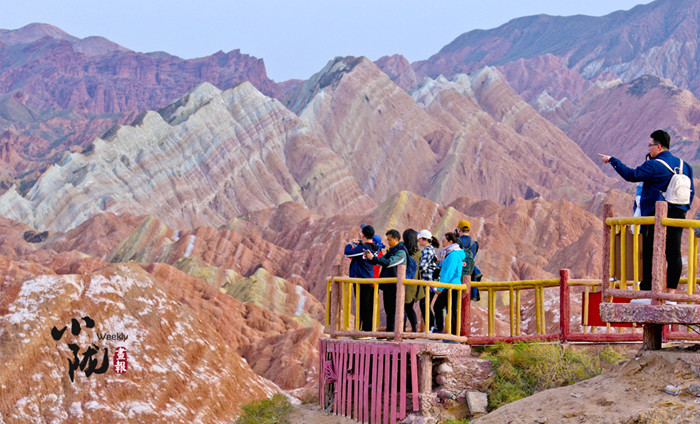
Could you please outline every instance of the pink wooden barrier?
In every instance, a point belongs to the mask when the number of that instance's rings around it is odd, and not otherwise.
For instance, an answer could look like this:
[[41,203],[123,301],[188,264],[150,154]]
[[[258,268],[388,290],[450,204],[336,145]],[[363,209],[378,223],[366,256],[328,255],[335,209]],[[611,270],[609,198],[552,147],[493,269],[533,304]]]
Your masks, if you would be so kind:
[[328,339],[324,338],[319,341],[319,358],[320,362],[319,383],[319,397],[322,407],[332,413],[343,415],[363,423],[377,423],[394,424],[407,417],[407,399],[412,399],[412,411],[419,411],[418,364],[417,356],[418,346],[408,343],[394,343]]

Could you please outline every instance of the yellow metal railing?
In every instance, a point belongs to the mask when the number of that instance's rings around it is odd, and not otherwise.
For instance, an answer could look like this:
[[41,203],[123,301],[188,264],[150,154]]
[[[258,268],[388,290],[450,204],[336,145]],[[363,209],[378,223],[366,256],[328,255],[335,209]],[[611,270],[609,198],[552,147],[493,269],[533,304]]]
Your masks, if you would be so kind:
[[[633,252],[632,258],[633,282],[638,282],[642,278],[638,275],[639,263],[639,237],[641,225],[654,225],[656,217],[651,216],[647,217],[620,217],[608,218],[605,221],[610,233],[609,275],[615,275],[616,264],[619,260],[620,270],[619,287],[623,290],[627,289],[628,280],[627,271],[627,251],[626,234],[628,226],[632,226],[633,236],[632,246]],[[660,223],[667,227],[678,227],[688,229],[688,240],[686,261],[688,278],[683,279],[687,284],[687,293],[692,296],[697,290],[697,264],[698,240],[693,230],[700,227],[700,221],[688,219],[663,218]],[[619,234],[620,246],[619,259],[616,252],[616,246],[618,233]],[[633,287],[638,290],[638,286]]]
[[[471,287],[475,287],[487,293],[487,311],[488,327],[487,332],[489,337],[494,337],[496,332],[495,326],[497,309],[496,304],[498,292],[508,292],[510,324],[510,336],[522,336],[522,305],[521,298],[523,290],[534,292],[534,303],[536,326],[536,333],[542,335],[546,333],[546,324],[545,315],[546,307],[544,294],[546,289],[560,287],[560,278],[535,280],[471,282]],[[359,293],[359,287],[363,284],[374,284],[372,332],[377,332],[379,317],[379,284],[396,284],[397,278],[368,279],[344,277],[332,277],[327,280],[326,318],[325,325],[327,330],[331,330],[331,289],[333,280],[339,285],[341,294],[340,331],[345,332],[359,332],[359,319],[355,318],[354,323],[351,327],[352,286],[355,287],[355,294]],[[418,285],[425,291],[425,309],[423,313],[424,322],[429,323],[431,314],[430,305],[433,294],[429,288],[439,288],[463,291],[469,289],[468,285],[455,285],[421,280],[405,279],[403,285]],[[445,333],[461,335],[461,325],[470,325],[470,323],[462,323],[460,318],[456,320],[457,325],[454,334],[451,327],[452,299],[451,293],[447,300],[447,315],[445,319]],[[600,286],[600,280],[569,280],[569,286]],[[359,296],[355,295],[354,307],[356,316],[360,309]],[[429,330],[426,323],[421,332],[428,336]],[[414,333],[405,333],[408,338]],[[436,334],[434,338],[439,338],[441,334]]]
[[[333,281],[340,284],[341,298],[341,331],[350,331],[350,324],[353,287],[356,295],[354,304],[356,313],[360,310],[360,299],[358,295],[361,284],[373,284],[372,325],[372,332],[376,332],[379,321],[379,284],[397,284],[397,278],[373,278],[329,277],[327,281],[326,318],[325,323],[326,329],[330,329],[331,321],[331,294]],[[431,296],[437,294],[431,292],[430,288],[438,288],[450,290],[447,302],[446,332],[452,334],[451,322],[452,300],[451,291],[456,290],[462,292],[468,289],[467,285],[460,285],[411,279],[404,279],[402,284],[419,286],[421,290],[425,290],[425,308],[423,315],[425,322],[430,322],[430,308]],[[461,330],[461,320],[458,318],[455,335],[459,335]],[[353,327],[354,331],[359,331],[359,319],[355,317]],[[430,329],[425,325],[422,332],[428,334]]]
[[522,290],[533,290],[534,294],[536,329],[537,334],[545,334],[545,312],[544,289],[550,287],[559,287],[560,279],[543,279],[541,280],[531,280],[496,282],[472,282],[473,286],[487,292],[488,296],[487,310],[488,316],[488,336],[492,338],[495,334],[495,317],[497,292],[507,291],[509,296],[510,332],[511,336],[520,336],[522,323],[521,318],[521,294]]

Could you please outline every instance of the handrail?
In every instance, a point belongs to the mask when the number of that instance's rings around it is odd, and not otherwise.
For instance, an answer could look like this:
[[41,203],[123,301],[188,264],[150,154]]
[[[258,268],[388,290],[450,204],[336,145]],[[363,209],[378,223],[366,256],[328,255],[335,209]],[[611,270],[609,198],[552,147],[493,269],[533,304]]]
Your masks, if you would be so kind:
[[[671,218],[667,218],[667,202],[656,202],[656,216],[636,217],[612,217],[613,211],[611,206],[607,205],[604,219],[606,228],[605,241],[609,248],[604,248],[606,258],[603,262],[608,264],[603,280],[607,296],[633,298],[652,298],[654,304],[658,304],[661,300],[670,300],[680,302],[699,302],[700,296],[694,294],[697,290],[697,265],[698,241],[693,230],[700,227],[700,220]],[[633,282],[641,281],[638,274],[639,264],[639,225],[658,225],[661,231],[655,230],[655,245],[659,244],[665,246],[665,227],[685,228],[689,230],[687,254],[687,294],[677,294],[662,293],[666,283],[663,279],[665,264],[665,249],[660,249],[653,259],[652,286],[652,291],[640,291],[636,284],[631,291],[627,289],[628,280],[627,271],[627,250],[626,233],[628,225],[634,225],[634,230],[632,243],[633,253],[632,261],[633,271]],[[615,273],[617,262],[616,234],[620,235],[619,263],[620,269],[619,281],[611,278]],[[615,288],[610,285],[617,282],[621,288]]]
[[[696,285],[698,243],[693,229],[700,228],[700,221],[688,219],[668,218],[668,203],[658,200],[655,205],[655,216],[640,218],[613,218],[614,210],[611,204],[604,205],[604,220],[602,298],[603,303],[611,302],[613,296],[620,298],[650,298],[652,311],[664,301],[700,303],[700,295],[695,295]],[[651,280],[651,291],[641,291],[635,286],[632,291],[627,289],[627,276],[625,271],[627,266],[626,255],[627,240],[625,235],[628,224],[653,225],[653,251],[651,255],[651,275],[644,277]],[[687,254],[688,274],[686,293],[666,293],[666,245],[667,227],[685,228],[689,229]],[[656,350],[661,348],[664,332],[663,325],[650,318],[648,321],[640,320],[643,326],[643,348]],[[616,260],[615,237],[620,233],[620,289],[614,288],[615,279],[610,277],[614,275]],[[633,243],[634,255],[632,262],[635,272],[634,279],[638,281],[638,239],[636,231]],[[611,311],[612,309],[602,303],[601,310]]]
[[[410,279],[404,279],[401,284],[418,286],[425,290],[426,307],[423,313],[424,321],[429,322],[431,313],[429,306],[432,293],[431,288],[440,288],[465,292],[474,287],[484,290],[488,293],[488,337],[495,337],[496,292],[509,291],[511,324],[510,335],[514,337],[521,336],[521,306],[520,299],[522,290],[535,290],[535,314],[537,335],[546,335],[544,289],[560,287],[560,279],[548,279],[509,281],[485,281],[459,285],[430,281]],[[327,278],[328,292],[330,294],[332,282],[341,285],[339,289],[342,295],[342,322],[338,329],[332,330],[330,321],[331,295],[327,296],[326,309],[326,329],[328,333],[340,336],[364,336],[386,337],[392,334],[387,332],[377,332],[378,314],[379,309],[378,288],[380,284],[394,284],[398,283],[398,278],[355,278],[343,276],[336,276]],[[359,321],[356,316],[354,329],[350,330],[350,310],[352,291],[351,287],[355,285],[357,292],[362,284],[374,284],[373,306],[373,324],[371,332],[359,332]],[[422,332],[415,333],[409,332],[401,332],[404,337],[418,338],[450,339],[451,328],[452,294],[447,299],[447,315],[445,319],[445,334],[440,334],[429,333],[429,329],[424,327]],[[465,333],[462,329],[462,320],[458,318],[456,331],[452,335],[459,341],[465,341],[461,335]],[[592,280],[576,280],[571,282],[571,286],[582,285],[600,285],[600,281]],[[359,310],[359,298],[355,295],[355,311]],[[471,329],[466,329],[468,334]]]
[[[452,331],[452,294],[447,297],[447,312],[445,329],[447,333],[430,333],[427,324],[421,333],[403,332],[403,305],[399,308],[399,290],[397,290],[397,303],[395,333],[377,331],[377,325],[379,321],[379,300],[378,289],[381,284],[397,284],[401,279],[401,287],[408,285],[422,286],[425,291],[426,308],[423,314],[425,323],[430,321],[430,300],[432,293],[430,288],[438,288],[468,293],[469,285],[465,284],[455,285],[455,284],[412,279],[388,278],[356,278],[341,276],[335,276],[327,278],[326,320],[325,324],[326,332],[334,336],[360,336],[389,337],[393,335],[396,340],[404,336],[415,338],[447,339],[465,342],[467,338],[462,335],[462,319],[456,319],[457,328]],[[356,288],[356,294],[359,290],[359,285],[373,284],[374,290],[373,297],[372,332],[359,332],[359,321],[356,316],[354,329],[350,330],[350,310],[353,284]],[[332,297],[332,284],[337,282],[341,294],[340,307],[341,323],[334,329],[331,321]],[[360,310],[359,297],[355,295],[355,311]],[[465,307],[464,301],[461,309]]]

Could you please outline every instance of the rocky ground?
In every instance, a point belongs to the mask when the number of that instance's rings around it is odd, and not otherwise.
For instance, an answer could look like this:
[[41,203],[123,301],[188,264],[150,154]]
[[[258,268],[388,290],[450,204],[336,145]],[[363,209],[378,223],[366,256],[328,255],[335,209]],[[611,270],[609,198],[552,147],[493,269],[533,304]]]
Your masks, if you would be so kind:
[[[617,424],[700,423],[700,398],[688,392],[691,385],[700,385],[700,345],[688,347],[677,347],[656,351],[641,351],[631,359],[610,371],[591,379],[569,386],[548,390],[506,405],[487,415],[471,421],[472,424],[535,424],[550,423],[565,424],[580,423]],[[668,394],[664,390],[668,385],[682,389],[678,395]]]

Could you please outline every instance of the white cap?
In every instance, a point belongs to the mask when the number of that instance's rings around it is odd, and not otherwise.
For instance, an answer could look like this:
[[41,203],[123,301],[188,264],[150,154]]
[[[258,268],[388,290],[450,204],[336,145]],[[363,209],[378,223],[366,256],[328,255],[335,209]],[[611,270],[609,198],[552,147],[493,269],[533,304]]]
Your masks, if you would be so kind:
[[417,237],[419,238],[423,238],[429,240],[433,239],[432,238],[432,233],[428,230],[424,229],[419,232]]

